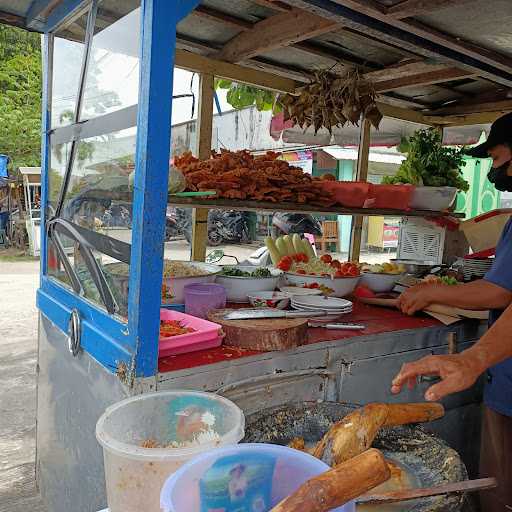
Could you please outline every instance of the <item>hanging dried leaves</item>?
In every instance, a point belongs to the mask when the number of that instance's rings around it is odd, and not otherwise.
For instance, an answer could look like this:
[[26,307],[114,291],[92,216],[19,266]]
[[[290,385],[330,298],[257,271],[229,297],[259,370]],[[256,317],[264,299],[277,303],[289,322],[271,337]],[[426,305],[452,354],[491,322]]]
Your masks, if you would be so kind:
[[373,84],[362,76],[357,69],[350,69],[343,78],[325,71],[315,73],[315,79],[309,84],[297,89],[297,95],[288,94],[279,96],[279,101],[283,106],[285,121],[291,120],[305,130],[313,126],[316,134],[321,128],[325,128],[332,134],[333,128],[342,127],[349,123],[357,126],[362,117],[369,119],[373,126],[378,129],[382,116],[376,104],[376,94]]

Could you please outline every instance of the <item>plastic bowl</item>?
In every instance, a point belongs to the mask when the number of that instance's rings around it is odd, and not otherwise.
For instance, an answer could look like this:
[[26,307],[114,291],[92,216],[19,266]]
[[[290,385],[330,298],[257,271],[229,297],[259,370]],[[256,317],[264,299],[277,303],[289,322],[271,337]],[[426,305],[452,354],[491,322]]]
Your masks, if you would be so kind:
[[283,293],[275,292],[249,292],[248,295],[249,300],[252,306],[257,307],[262,307],[273,308],[283,310],[289,306],[290,302],[290,298],[287,294]]
[[362,274],[360,284],[366,286],[371,290],[376,293],[382,293],[392,291],[395,286],[396,282],[403,274],[396,274],[374,273],[368,272]]
[[332,295],[336,297],[344,297],[351,294],[353,292],[360,280],[360,276],[354,277],[344,277],[331,279],[331,277],[311,276],[287,272],[286,271],[285,276],[289,284],[298,285],[304,285],[302,284],[310,285],[316,282],[319,286],[323,286],[334,290]]
[[216,283],[222,285],[226,290],[228,302],[241,303],[245,303],[249,302],[248,295],[249,292],[255,293],[256,292],[272,291],[276,289],[283,271],[268,267],[244,266],[236,266],[236,268],[246,272],[253,272],[259,268],[268,268],[272,273],[272,277],[266,278],[240,277],[233,276],[217,275],[216,279]]
[[[187,391],[169,391],[142,395],[126,399],[108,408],[98,421],[96,427],[96,438],[103,447],[107,497],[110,512],[160,511],[160,492],[166,479],[180,468],[183,464],[197,455],[217,447],[237,444],[244,436],[245,419],[242,411],[232,402],[216,394]],[[198,432],[198,424],[201,428],[214,417],[215,421],[213,428],[218,434],[218,438],[203,436],[200,440],[204,441],[176,448],[144,448],[140,446],[146,441],[153,440],[159,445],[166,446],[173,442],[181,442],[194,431]]]
[[199,284],[212,283],[215,281],[216,275],[222,271],[221,266],[199,262],[180,262],[191,266],[203,272],[203,275],[184,277],[175,277],[163,278],[162,291],[162,304],[181,304],[185,303],[185,286],[192,284]]
[[[285,498],[292,494],[306,481],[329,470],[330,466],[306,453],[282,446],[267,444],[243,444],[233,447],[218,449],[198,457],[188,463],[166,481],[161,494],[161,508],[163,512],[200,512],[211,510],[269,511]],[[332,512],[355,512],[355,504],[351,502],[336,509]]]
[[411,209],[441,211],[448,209],[452,205],[456,198],[457,194],[457,188],[453,187],[415,187],[409,205]]

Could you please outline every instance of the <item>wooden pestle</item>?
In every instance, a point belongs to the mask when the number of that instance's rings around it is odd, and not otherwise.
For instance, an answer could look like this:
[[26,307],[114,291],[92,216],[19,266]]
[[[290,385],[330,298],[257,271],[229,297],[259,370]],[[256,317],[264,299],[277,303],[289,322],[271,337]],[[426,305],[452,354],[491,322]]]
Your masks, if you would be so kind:
[[327,512],[348,502],[364,494],[390,478],[390,470],[381,452],[375,449],[371,449],[346,462],[343,463],[332,469],[305,482],[298,490],[274,507],[270,512]]
[[374,403],[365,406],[347,415],[340,421],[332,426],[313,451],[313,455],[333,467],[356,456],[370,448],[380,428],[431,421],[444,416],[444,409],[442,405],[437,403],[395,404],[388,404]]

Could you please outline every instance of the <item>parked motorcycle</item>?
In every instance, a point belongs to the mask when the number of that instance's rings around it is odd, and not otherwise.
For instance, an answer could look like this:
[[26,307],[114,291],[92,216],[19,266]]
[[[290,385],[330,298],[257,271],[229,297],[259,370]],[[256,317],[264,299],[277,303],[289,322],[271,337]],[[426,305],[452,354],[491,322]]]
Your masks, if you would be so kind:
[[322,236],[322,228],[320,223],[316,218],[309,214],[291,213],[284,213],[278,212],[273,214],[272,223],[272,236],[276,238],[283,235],[290,234],[301,234],[308,233],[317,236]]
[[[217,210],[210,210],[208,214],[208,245],[214,247],[226,243],[245,244],[250,241],[248,214],[245,212]],[[192,236],[192,209],[177,209],[177,223],[179,228],[184,235],[187,241],[191,244]]]

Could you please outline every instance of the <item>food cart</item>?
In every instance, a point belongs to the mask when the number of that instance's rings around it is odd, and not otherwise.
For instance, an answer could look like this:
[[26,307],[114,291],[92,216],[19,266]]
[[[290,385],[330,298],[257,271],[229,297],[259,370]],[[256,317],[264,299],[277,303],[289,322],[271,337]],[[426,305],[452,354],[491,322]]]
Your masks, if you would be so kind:
[[[210,155],[215,76],[289,94],[308,81],[317,67],[358,66],[376,85],[379,111],[387,118],[441,128],[462,138],[468,125],[484,125],[512,108],[506,92],[512,81],[509,40],[476,35],[471,20],[492,24],[494,32],[502,21],[506,26],[509,2],[497,3],[495,11],[484,1],[451,2],[328,0],[206,0],[126,0],[36,0],[26,8],[1,0],[0,21],[44,32],[44,90],[43,94],[41,279],[36,301],[40,310],[37,417],[37,477],[41,492],[51,511],[96,510],[105,506],[102,454],[94,435],[95,422],[107,406],[130,395],[168,389],[214,390],[236,401],[247,413],[293,401],[329,400],[363,404],[372,401],[420,401],[428,381],[396,398],[388,393],[389,381],[403,363],[433,353],[466,348],[484,331],[481,322],[463,321],[448,327],[429,317],[406,317],[396,311],[355,304],[350,320],[366,324],[364,332],[344,333],[310,328],[306,345],[286,351],[268,352],[221,347],[159,360],[158,343],[169,154],[170,149],[173,66],[201,74],[197,156],[205,160]],[[74,223],[66,215],[66,205],[82,191],[84,162],[100,152],[102,161],[126,156],[126,139],[134,140],[135,179],[128,195],[109,175],[96,190],[96,197],[131,202],[133,219],[130,241],[115,240],[95,228],[93,212],[80,212],[88,223]],[[403,210],[312,206],[308,204],[222,199],[170,198],[172,205],[195,207],[192,259],[205,260],[207,208],[353,215],[351,259],[358,260],[363,216],[402,216]],[[477,467],[481,393],[478,386],[445,400],[447,415],[431,427],[462,455],[472,475]],[[120,313],[116,298],[102,270],[102,262],[130,264],[126,319]],[[361,122],[357,179],[365,181],[371,133],[369,121]],[[448,212],[407,211],[408,217],[443,216]],[[80,260],[86,276],[78,274],[74,265]],[[64,248],[75,245],[74,257]]]

